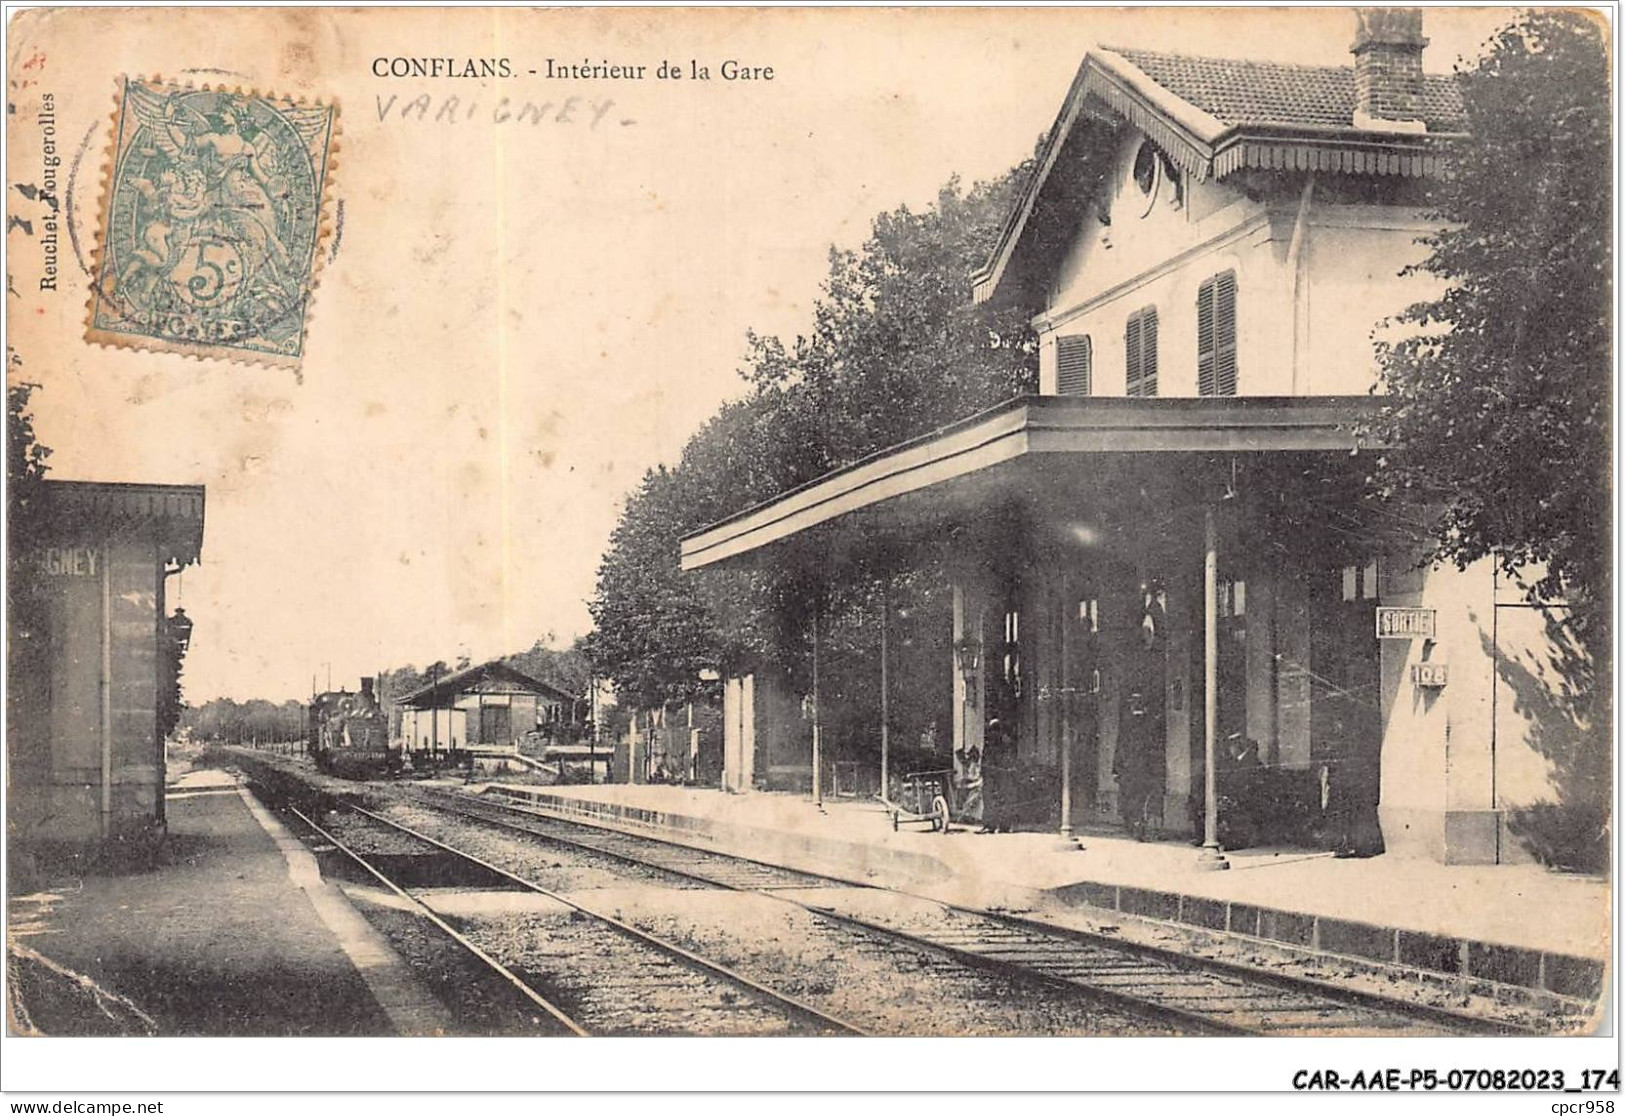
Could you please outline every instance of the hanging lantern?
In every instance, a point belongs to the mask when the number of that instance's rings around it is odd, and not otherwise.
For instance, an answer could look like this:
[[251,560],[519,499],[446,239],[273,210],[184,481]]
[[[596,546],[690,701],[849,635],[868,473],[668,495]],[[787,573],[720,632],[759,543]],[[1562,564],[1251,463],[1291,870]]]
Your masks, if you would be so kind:
[[954,646],[955,652],[959,668],[968,685],[973,685],[980,667],[982,648],[981,641],[972,636],[959,639]]
[[177,608],[172,616],[168,618],[167,624],[169,638],[177,652],[184,655],[188,649],[193,630],[193,623],[187,616],[183,608]]

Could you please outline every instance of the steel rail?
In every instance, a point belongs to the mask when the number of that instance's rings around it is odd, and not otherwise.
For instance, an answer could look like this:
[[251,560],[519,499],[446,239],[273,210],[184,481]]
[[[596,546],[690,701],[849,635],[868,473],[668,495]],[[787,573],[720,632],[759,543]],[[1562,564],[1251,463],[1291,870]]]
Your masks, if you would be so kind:
[[[868,882],[847,879],[819,872],[790,868],[740,854],[696,847],[650,835],[630,832],[592,821],[542,812],[538,809],[505,798],[501,804],[489,804],[495,809],[504,813],[562,824],[659,846],[683,853],[714,857],[741,863],[784,876],[795,876],[848,888],[887,890]],[[538,833],[511,821],[470,812],[465,802],[454,800],[447,792],[432,789],[418,793],[464,816],[601,853],[632,864],[643,865],[714,886],[732,887],[711,878],[676,868],[645,861],[638,858],[551,834]]]
[[[649,868],[720,889],[759,894],[796,906],[819,918],[905,944],[915,950],[943,954],[961,964],[1022,983],[1040,985],[1083,996],[1143,1018],[1224,1035],[1249,1035],[1255,1032],[1213,1017],[1153,1003],[1133,996],[1045,973],[1039,970],[979,954],[787,896],[772,888],[743,887],[679,868],[537,830],[503,819],[491,818],[449,803],[444,807],[470,819],[623,862],[641,868]],[[669,848],[723,858],[844,884],[839,878],[777,867],[747,858],[682,846],[614,830],[603,831]],[[862,887],[874,890],[873,885],[857,884]]]
[[512,882],[597,920],[634,940],[755,993],[822,1027],[857,1036],[872,1037],[871,1033],[849,1022],[828,1014],[806,1002],[760,983],[725,965],[701,956],[681,946],[586,905],[561,893],[553,891],[488,861],[477,855],[451,845],[413,828],[353,804],[345,803],[345,808],[463,859]]
[[[1269,972],[1240,963],[1211,958],[1197,958],[1162,947],[1118,940],[1080,929],[1054,926],[1006,913],[973,908],[897,889],[897,894],[930,902],[962,915],[997,923],[1058,943],[1072,943],[1139,958],[1183,972],[1224,977],[1254,985],[1333,1002],[1347,1008],[1397,1018],[1410,1023],[1427,1022],[1459,1034],[1533,1036],[1543,1032],[1505,1020],[1485,1020],[1446,1009],[1343,987],[1316,979]],[[984,967],[996,959],[850,915],[767,888],[743,887],[714,877],[528,827],[506,819],[493,818],[436,795],[443,807],[472,819],[721,888],[759,892],[828,918],[943,952],[955,953]],[[735,854],[699,848],[578,819],[550,815],[506,804],[492,808],[543,822],[575,827],[692,855],[738,861],[771,870],[852,887],[875,889],[873,884],[800,869],[790,869]],[[1041,976],[1045,981],[1099,992],[1136,1012],[1145,1010],[1147,1001],[1045,973],[1011,961],[1001,963],[1018,974]],[[1241,1034],[1265,1033],[1198,1013],[1180,1013],[1179,1021]]]
[[[1203,958],[1192,963],[1208,970],[1246,980],[1341,1001],[1351,1007],[1409,1016],[1465,1031],[1476,1036],[1538,1037],[1544,1033],[1507,1020],[1486,1020],[1435,1006],[1342,987],[1327,981],[1264,971],[1242,963],[1216,958]],[[1087,944],[1104,944],[1108,939],[1081,929],[1050,925],[1005,912],[980,910],[949,904],[943,904],[951,909],[1002,923],[1027,932],[1074,940]],[[1185,957],[1171,950],[1138,942],[1110,942],[1115,948],[1157,959]]]
[[361,855],[296,808],[289,805],[290,811],[312,830],[345,854],[392,892],[409,903],[423,916],[460,946],[502,977],[512,987],[575,1036],[587,1037],[589,1033],[584,1027],[547,999],[511,970],[445,921],[426,904],[391,880]]

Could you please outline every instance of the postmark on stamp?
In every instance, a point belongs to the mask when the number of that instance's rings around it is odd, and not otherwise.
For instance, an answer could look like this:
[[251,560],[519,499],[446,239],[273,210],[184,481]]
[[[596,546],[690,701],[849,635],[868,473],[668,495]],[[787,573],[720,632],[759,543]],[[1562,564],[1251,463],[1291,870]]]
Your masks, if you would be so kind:
[[323,197],[331,176],[336,107],[225,89],[200,88],[127,77],[121,82],[93,265],[87,340],[97,343],[295,367],[302,357],[323,228]]

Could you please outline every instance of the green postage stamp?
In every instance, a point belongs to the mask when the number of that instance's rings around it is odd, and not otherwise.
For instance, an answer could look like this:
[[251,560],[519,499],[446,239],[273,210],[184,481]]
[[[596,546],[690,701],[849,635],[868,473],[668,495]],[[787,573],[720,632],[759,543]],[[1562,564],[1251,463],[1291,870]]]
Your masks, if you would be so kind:
[[114,137],[99,221],[87,337],[97,343],[293,367],[301,360],[324,227],[323,198],[330,177],[336,119],[334,106],[230,90],[181,86],[158,80],[124,78],[114,118]]

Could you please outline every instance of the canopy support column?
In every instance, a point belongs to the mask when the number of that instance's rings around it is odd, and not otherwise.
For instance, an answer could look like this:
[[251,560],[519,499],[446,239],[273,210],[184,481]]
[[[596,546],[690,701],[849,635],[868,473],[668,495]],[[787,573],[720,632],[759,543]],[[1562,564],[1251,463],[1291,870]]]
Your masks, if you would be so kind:
[[889,572],[881,578],[879,627],[880,643],[880,748],[879,797],[882,802],[889,802],[889,759],[890,727],[888,630],[889,624],[889,594],[890,576]]
[[819,653],[821,612],[823,607],[823,592],[821,584],[815,595],[812,620],[812,683],[811,687],[812,721],[812,754],[811,758],[812,774],[812,800],[815,807],[823,811],[822,783],[821,776],[822,758]]
[[1074,714],[1074,696],[1069,685],[1070,673],[1069,651],[1073,636],[1072,625],[1075,621],[1071,611],[1073,600],[1070,575],[1062,574],[1058,605],[1059,612],[1058,669],[1057,673],[1058,713],[1060,720],[1059,742],[1060,760],[1060,820],[1057,846],[1062,852],[1081,849],[1081,844],[1075,834],[1072,822],[1072,750],[1075,737]]
[[1203,847],[1198,857],[1198,867],[1207,870],[1221,870],[1230,868],[1218,840],[1217,749],[1217,667],[1218,645],[1217,608],[1217,531],[1214,506],[1210,501],[1204,508],[1204,692],[1205,798]]
[[985,820],[985,807],[983,803],[982,766],[986,735],[983,628],[987,606],[985,589],[976,574],[955,576],[953,588],[953,628],[955,667],[953,671],[953,760],[954,778],[963,797],[959,804],[964,820],[980,823]]

